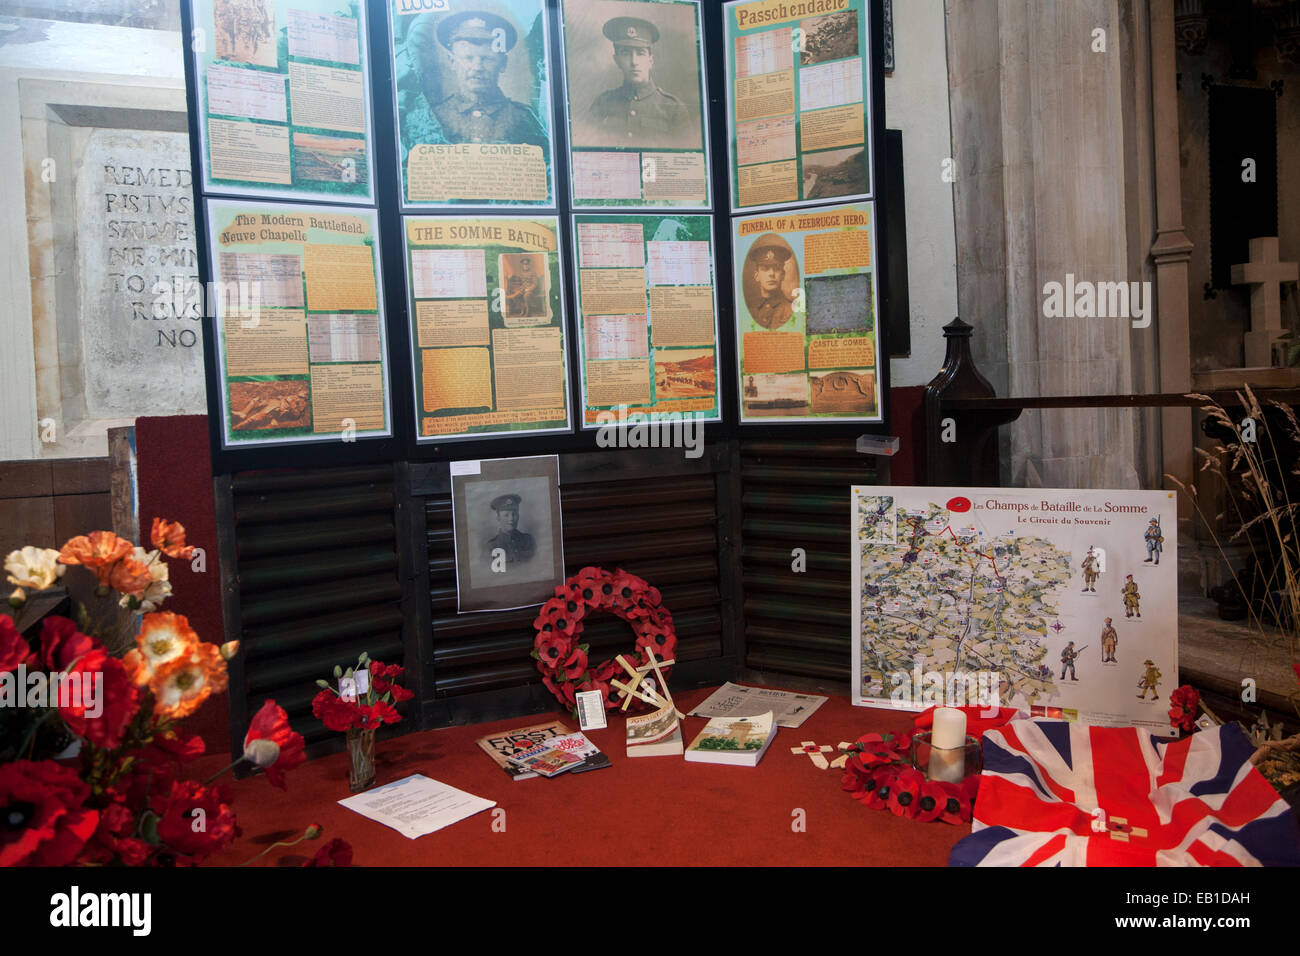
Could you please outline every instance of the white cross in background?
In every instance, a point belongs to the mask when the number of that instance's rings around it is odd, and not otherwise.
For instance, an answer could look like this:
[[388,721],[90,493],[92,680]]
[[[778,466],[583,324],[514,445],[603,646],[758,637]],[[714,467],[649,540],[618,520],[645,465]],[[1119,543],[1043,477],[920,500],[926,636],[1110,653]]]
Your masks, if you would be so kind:
[[1300,278],[1300,268],[1296,262],[1279,262],[1279,241],[1277,237],[1257,237],[1249,241],[1250,262],[1231,265],[1231,281],[1236,285],[1251,284],[1251,329],[1245,336],[1245,368],[1268,367],[1273,366],[1272,345],[1282,332],[1281,315],[1281,284]]

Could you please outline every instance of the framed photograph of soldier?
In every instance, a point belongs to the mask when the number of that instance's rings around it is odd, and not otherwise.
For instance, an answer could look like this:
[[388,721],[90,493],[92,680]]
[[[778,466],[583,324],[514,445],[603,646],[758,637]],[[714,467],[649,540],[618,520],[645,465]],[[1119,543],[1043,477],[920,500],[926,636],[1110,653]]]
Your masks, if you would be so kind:
[[368,208],[256,203],[238,200],[206,200],[216,336],[216,363],[221,390],[219,400],[224,448],[385,437],[392,434],[390,384],[376,212]]
[[519,206],[554,207],[556,201],[550,88],[551,58],[545,0],[441,0],[437,3],[389,0],[394,48],[394,86],[402,201],[406,208]]
[[712,217],[707,215],[646,215],[582,213],[573,217],[579,311],[578,331],[584,428],[658,421],[719,421],[716,284]]
[[204,193],[266,198],[369,204],[373,202],[373,143],[365,4],[341,5],[333,0],[189,0],[194,33],[191,48],[195,69],[195,102]]
[[450,462],[451,492],[459,613],[523,608],[544,603],[564,581],[564,569],[558,455],[504,459],[459,461]]
[[833,421],[883,422],[875,258],[874,204],[858,203],[737,218],[733,220],[734,283],[742,423]]
[[574,208],[711,208],[701,10],[698,0],[564,0],[561,6],[572,198]]
[[737,211],[771,209],[825,201],[872,198],[872,84],[869,0],[743,0],[724,4],[731,209]]
[[565,308],[559,223],[555,217],[512,218],[501,216],[466,218],[407,216],[403,220],[418,443],[570,431]]
[[998,705],[1100,726],[1137,726],[1161,734],[1169,732],[1168,697],[1178,683],[1177,578],[1168,561],[1156,565],[1161,550],[1176,551],[1177,506],[1173,491],[854,486],[852,487],[852,592],[854,704],[918,711],[932,705],[984,705],[994,696]]

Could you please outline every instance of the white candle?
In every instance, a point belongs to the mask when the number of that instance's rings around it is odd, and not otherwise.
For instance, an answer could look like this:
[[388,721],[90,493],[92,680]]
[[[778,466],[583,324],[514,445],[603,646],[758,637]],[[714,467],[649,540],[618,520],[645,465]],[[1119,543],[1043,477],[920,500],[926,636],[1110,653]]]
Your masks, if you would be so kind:
[[966,717],[964,711],[953,708],[937,708],[934,712],[931,742],[933,747],[948,750],[965,747]]

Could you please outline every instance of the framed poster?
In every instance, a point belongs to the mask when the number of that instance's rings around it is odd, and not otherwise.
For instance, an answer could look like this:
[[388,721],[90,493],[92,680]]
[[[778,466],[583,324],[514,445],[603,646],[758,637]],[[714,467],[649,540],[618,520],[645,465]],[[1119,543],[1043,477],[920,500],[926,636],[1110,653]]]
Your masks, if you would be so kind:
[[450,462],[450,468],[458,612],[506,610],[538,605],[550,598],[565,580],[560,499],[558,455],[523,458]]
[[562,18],[573,207],[676,208],[711,208],[702,24],[699,0],[563,0]]
[[551,65],[545,0],[388,0],[394,45],[394,86],[402,203],[410,209],[468,206],[506,206],[555,207],[555,194],[550,87]]
[[852,490],[853,662],[856,704],[919,710],[934,704],[1013,706],[1038,714],[1102,725],[1140,726],[1168,733],[1168,695],[1178,684],[1176,502],[1173,492],[1157,491],[854,486]]
[[554,216],[520,219],[500,217],[452,218],[441,217],[405,217],[405,252],[418,437],[421,442],[570,431],[564,298],[558,221]]
[[580,214],[574,216],[579,312],[579,328],[584,428],[595,428],[632,421],[720,420],[713,234],[711,216]]
[[304,199],[368,204],[373,202],[372,130],[365,4],[325,0],[190,0],[195,33],[191,47],[195,58],[196,96],[204,192],[267,198]]
[[874,253],[874,206],[870,202],[803,210],[792,210],[733,220],[734,277],[742,423],[833,421],[879,422],[883,420],[877,327],[878,299]]
[[737,212],[840,199],[872,198],[872,115],[869,0],[745,0],[724,4],[728,127],[732,209]]
[[206,204],[215,323],[224,447],[383,437],[391,434],[390,395],[376,213],[369,209],[209,200]]

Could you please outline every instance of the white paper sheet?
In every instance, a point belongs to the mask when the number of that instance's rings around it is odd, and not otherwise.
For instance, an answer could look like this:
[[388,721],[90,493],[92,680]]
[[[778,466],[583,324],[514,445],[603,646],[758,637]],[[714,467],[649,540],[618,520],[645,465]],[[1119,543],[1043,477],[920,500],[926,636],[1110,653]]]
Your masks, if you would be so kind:
[[399,781],[338,801],[343,806],[387,826],[412,839],[431,833],[495,806],[496,802],[475,796],[419,774],[414,774]]

